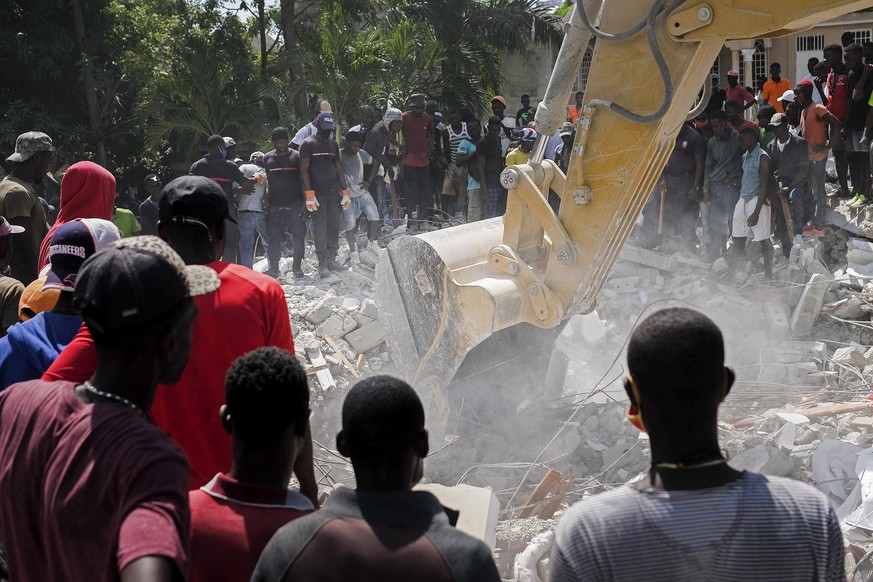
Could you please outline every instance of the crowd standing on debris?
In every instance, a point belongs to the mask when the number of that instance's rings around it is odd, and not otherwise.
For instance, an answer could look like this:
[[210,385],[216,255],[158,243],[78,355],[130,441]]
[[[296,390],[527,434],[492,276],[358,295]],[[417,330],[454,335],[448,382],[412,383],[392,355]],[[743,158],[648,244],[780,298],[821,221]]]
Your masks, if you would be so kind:
[[[500,580],[490,547],[454,528],[457,518],[430,493],[412,489],[422,479],[429,448],[423,405],[409,384],[387,375],[364,378],[345,395],[335,447],[353,466],[356,486],[321,497],[315,478],[308,374],[297,361],[282,278],[303,279],[307,231],[313,241],[319,280],[356,267],[363,254],[379,255],[382,224],[405,221],[411,233],[498,217],[506,211],[507,193],[499,178],[505,167],[527,162],[538,136],[529,94],[513,116],[504,97],[494,96],[487,120],[462,107],[441,108],[422,94],[412,94],[402,109],[362,107],[359,123],[343,131],[326,101],[296,134],[277,126],[270,134],[273,150],[251,152],[245,164],[234,138],[211,135],[187,174],[164,183],[156,173],[144,177],[144,200],[119,192],[111,172],[87,160],[68,167],[53,205],[37,194],[53,159],[51,137],[35,130],[19,136],[0,195],[0,573],[14,580],[92,579],[97,580]],[[704,315],[685,309],[666,309],[639,324],[627,348],[629,421],[649,434],[653,456],[648,478],[577,504],[564,515],[556,534],[551,564],[553,580],[628,579],[639,575],[639,562],[625,558],[632,543],[652,579],[843,579],[843,547],[838,522],[826,498],[807,485],[730,468],[718,448],[717,409],[734,382],[719,329]],[[715,85],[704,114],[685,125],[647,206],[638,236],[654,247],[674,241],[739,270],[750,242],[760,244],[765,278],[773,277],[774,234],[784,257],[797,236],[821,236],[827,195],[850,198],[853,208],[870,200],[873,123],[873,42],[862,46],[849,39],[809,61],[809,76],[792,87],[775,62],[757,96],[730,70],[726,91]],[[579,91],[567,111],[567,121],[548,140],[545,153],[566,173],[585,95]],[[834,191],[827,190],[829,158],[834,160]],[[263,273],[252,269],[259,249],[266,258]],[[342,235],[349,248],[348,263],[338,253]]]
[[[723,256],[731,272],[751,270],[745,259],[747,237],[762,246],[764,278],[771,279],[773,266],[771,237],[777,241],[780,251],[775,262],[784,261],[800,236],[824,236],[828,197],[843,198],[848,208],[860,208],[872,201],[870,137],[873,133],[873,43],[857,44],[848,32],[840,44],[825,46],[821,59],[812,56],[807,63],[809,75],[793,85],[782,75],[780,63],[770,63],[770,77],[759,86],[760,94],[756,100],[751,87],[740,86],[738,70],[727,71],[728,89],[718,87],[718,75],[713,75],[713,91],[703,114],[687,123],[677,136],[674,152],[644,210],[644,221],[635,236],[638,243],[653,248],[694,251],[712,262]],[[703,151],[703,177],[698,176],[700,165],[690,160]],[[758,199],[756,206],[747,201]]]

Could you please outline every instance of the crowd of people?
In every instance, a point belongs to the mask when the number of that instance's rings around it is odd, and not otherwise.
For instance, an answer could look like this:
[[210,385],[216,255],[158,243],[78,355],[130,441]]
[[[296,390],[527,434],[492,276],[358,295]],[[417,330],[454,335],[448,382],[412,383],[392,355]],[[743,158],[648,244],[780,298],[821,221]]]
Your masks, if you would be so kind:
[[[731,272],[744,267],[746,241],[761,243],[765,278],[771,278],[774,260],[771,236],[778,241],[783,255],[787,258],[796,236],[823,236],[829,196],[848,199],[849,208],[862,207],[871,201],[871,138],[873,134],[873,43],[857,44],[850,33],[843,35],[843,44],[825,46],[821,59],[812,56],[808,63],[808,75],[792,86],[777,63],[770,64],[770,78],[761,84],[758,99],[738,82],[739,73],[733,69],[727,73],[728,89],[720,89],[715,75],[712,95],[703,114],[683,126],[676,139],[675,148],[644,211],[639,240],[655,248],[669,241],[687,249],[699,251],[713,261],[724,255]],[[835,171],[830,177],[827,170],[829,157],[834,161]],[[826,188],[827,181],[835,182],[834,188]]]
[[[274,150],[237,161],[234,139],[211,135],[205,156],[164,186],[155,174],[145,178],[146,199],[121,213],[112,173],[87,160],[70,166],[62,178],[57,211],[36,193],[52,161],[53,143],[48,135],[32,131],[18,137],[9,175],[0,183],[0,289],[5,337],[0,338],[0,570],[10,580],[260,580],[365,580],[498,581],[498,571],[488,545],[454,528],[458,515],[429,493],[412,489],[422,479],[429,446],[424,409],[414,389],[397,377],[375,376],[360,380],[344,398],[335,449],[353,465],[356,488],[320,493],[314,471],[307,374],[298,361],[283,289],[277,280],[281,254],[292,255],[292,277],[301,278],[306,229],[314,241],[319,277],[348,268],[336,257],[342,231],[353,254],[376,250],[383,218],[403,216],[426,231],[442,213],[457,223],[495,217],[505,211],[507,193],[498,180],[504,166],[526,162],[537,137],[527,96],[515,116],[505,116],[506,100],[497,95],[484,126],[468,109],[451,109],[444,122],[437,106],[418,93],[405,112],[389,107],[378,122],[372,107],[336,142],[337,123],[327,103],[296,135],[279,126],[270,135]],[[730,468],[718,448],[717,411],[733,384],[720,331],[709,318],[688,309],[666,309],[648,317],[634,332],[627,347],[629,420],[649,435],[653,462],[648,478],[582,501],[566,512],[557,528],[551,580],[625,580],[640,577],[640,563],[624,555],[631,544],[652,580],[844,579],[842,541],[836,517],[826,498],[808,485]],[[731,226],[732,248],[742,250],[750,236],[772,254],[770,225],[785,196],[787,235],[819,232],[823,215],[824,165],[829,149],[844,148],[859,201],[870,185],[867,153],[868,78],[861,45],[825,48],[828,73],[786,89],[776,66],[756,125],[741,118],[751,107],[728,74],[732,99],[681,130],[657,197],[669,210],[658,219],[681,237],[693,237],[700,201],[709,204],[710,251],[727,251],[723,227]],[[545,154],[565,170],[584,97],[580,92],[568,110],[568,120],[550,139]],[[267,273],[251,270],[258,236],[267,256]],[[359,250],[356,230],[363,225],[369,242]],[[822,105],[812,97],[823,86]],[[849,111],[833,108],[841,98]]]

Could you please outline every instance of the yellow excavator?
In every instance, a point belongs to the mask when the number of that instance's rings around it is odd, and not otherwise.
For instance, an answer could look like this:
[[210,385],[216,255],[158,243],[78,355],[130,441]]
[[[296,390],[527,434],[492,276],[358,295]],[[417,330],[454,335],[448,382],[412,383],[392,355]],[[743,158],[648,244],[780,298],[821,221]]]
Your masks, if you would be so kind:
[[[602,287],[668,159],[682,124],[705,106],[709,93],[709,71],[727,39],[781,37],[844,14],[873,6],[873,0],[578,0],[565,24],[565,36],[548,88],[535,116],[539,136],[528,163],[505,168],[500,180],[509,193],[505,216],[392,241],[384,252],[376,272],[382,323],[396,363],[424,401],[429,427],[436,440],[453,432],[449,412],[468,402],[499,409],[502,390],[520,395],[541,393],[552,375],[562,378],[567,363],[554,356],[554,343],[568,317],[593,311]],[[567,102],[591,37],[596,39],[569,168],[566,177],[553,161],[544,158],[547,140],[565,120]],[[561,198],[557,214],[547,202],[549,188]]]

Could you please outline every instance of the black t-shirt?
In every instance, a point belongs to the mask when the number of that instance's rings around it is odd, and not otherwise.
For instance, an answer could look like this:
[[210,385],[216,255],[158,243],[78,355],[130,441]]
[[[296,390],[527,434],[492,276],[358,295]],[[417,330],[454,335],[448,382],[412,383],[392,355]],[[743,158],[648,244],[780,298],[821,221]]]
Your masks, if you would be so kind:
[[863,65],[854,70],[849,70],[848,77],[849,113],[846,124],[846,127],[854,131],[862,131],[865,127],[866,119],[869,108],[868,101],[873,90],[873,75],[868,76],[862,89],[863,95],[861,101],[852,101],[852,95],[860,80],[864,70]]
[[338,191],[340,187],[336,172],[336,164],[339,154],[339,148],[336,142],[331,139],[321,140],[316,136],[310,136],[304,140],[299,149],[300,160],[310,158],[309,175],[310,187],[315,191],[328,190]]
[[[516,114],[516,121],[517,127],[526,127],[527,122],[533,121],[534,111],[533,107],[527,106],[529,107],[523,107],[518,110]],[[522,116],[527,114],[527,118],[523,123],[521,120]]]
[[287,153],[280,154],[273,150],[264,155],[264,164],[267,171],[267,187],[271,206],[291,206],[303,199],[300,177],[299,152],[289,149]]
[[505,166],[505,159],[502,152],[502,144],[499,138],[489,140],[487,136],[483,136],[477,143],[477,155],[483,156],[485,161],[485,176],[489,187],[499,186],[499,177]]
[[232,184],[235,182],[241,185],[246,183],[247,180],[239,168],[231,161],[226,160],[219,154],[209,154],[194,163],[189,170],[189,174],[207,177],[217,182],[222,188],[230,201],[233,199]]

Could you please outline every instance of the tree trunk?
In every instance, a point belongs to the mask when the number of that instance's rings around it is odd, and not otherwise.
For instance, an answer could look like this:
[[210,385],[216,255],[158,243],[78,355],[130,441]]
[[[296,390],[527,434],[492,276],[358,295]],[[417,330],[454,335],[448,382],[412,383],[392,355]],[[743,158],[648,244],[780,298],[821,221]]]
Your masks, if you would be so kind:
[[97,161],[100,165],[106,167],[108,163],[102,125],[97,100],[97,90],[93,64],[87,48],[87,38],[83,8],[80,0],[70,0],[74,26],[78,49],[80,53],[82,65],[86,107],[91,128],[92,140],[96,147]]
[[260,62],[261,80],[266,83],[268,79],[267,56],[267,49],[265,15],[265,0],[257,0],[258,14],[258,20],[260,43]]
[[280,17],[287,56],[289,60],[289,96],[293,102],[296,115],[301,118],[308,118],[308,111],[306,95],[305,91],[297,91],[296,96],[292,94],[297,85],[305,80],[303,66],[298,57],[299,48],[296,27],[295,5],[297,0],[281,0],[280,9]]

